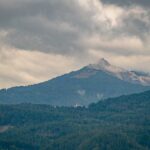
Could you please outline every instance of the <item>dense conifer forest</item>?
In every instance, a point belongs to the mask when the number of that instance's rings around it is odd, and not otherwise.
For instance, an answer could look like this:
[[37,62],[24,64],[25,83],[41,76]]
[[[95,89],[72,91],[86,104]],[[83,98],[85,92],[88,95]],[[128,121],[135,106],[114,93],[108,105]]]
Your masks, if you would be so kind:
[[89,107],[54,107],[47,105],[24,104],[14,105],[0,105],[0,150],[149,150],[150,148],[150,92],[146,92],[141,94],[136,94],[128,96],[122,96],[117,98],[113,98],[98,102],[99,103],[89,105]]

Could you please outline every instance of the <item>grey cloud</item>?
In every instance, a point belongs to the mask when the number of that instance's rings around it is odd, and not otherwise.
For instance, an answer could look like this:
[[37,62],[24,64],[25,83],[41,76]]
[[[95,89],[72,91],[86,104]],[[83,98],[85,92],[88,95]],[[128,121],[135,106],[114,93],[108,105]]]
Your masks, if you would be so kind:
[[101,0],[103,3],[108,4],[113,4],[121,6],[127,6],[138,5],[146,7],[150,7],[150,1],[148,0]]
[[89,63],[93,62],[100,57],[105,57],[119,66],[127,68],[134,68],[146,71],[150,71],[149,67],[150,57],[150,12],[149,8],[150,4],[150,0],[86,0],[9,0],[0,0],[0,84],[1,82],[0,88],[13,86],[30,84],[43,81],[66,72],[79,68]]
[[45,0],[43,1],[24,1],[18,2],[17,0],[11,5],[7,5],[10,3],[6,1],[0,5],[0,19],[1,21],[0,26],[1,30],[8,30],[10,31],[5,39],[5,42],[13,46],[21,49],[40,50],[45,52],[64,53],[77,53],[74,51],[84,49],[78,41],[83,33],[91,30],[90,17],[88,19],[88,13],[82,10],[78,3],[74,1],[65,0],[59,1],[58,0],[52,1]]
[[[97,0],[92,1],[88,1],[85,3],[90,3],[89,6],[91,7],[89,10],[80,5],[79,1],[73,0],[72,1],[68,0],[21,0],[23,1],[15,0],[10,1],[8,0],[2,0],[0,3],[0,30],[8,31],[8,33],[2,40],[5,44],[19,49],[30,50],[38,50],[44,52],[56,53],[58,54],[65,55],[86,56],[89,48],[94,48],[101,49],[107,51],[114,51],[114,47],[108,49],[108,47],[100,44],[96,45],[89,45],[89,43],[84,43],[81,41],[85,38],[88,38],[96,34],[101,38],[110,41],[110,45],[112,44],[112,40],[121,38],[123,36],[131,38],[135,36],[145,43],[148,38],[149,40],[150,27],[150,23],[149,19],[150,15],[148,8],[143,12],[137,14],[133,12],[127,13],[124,8],[120,8],[125,12],[120,16],[122,24],[112,27],[109,19],[108,20],[106,15],[104,20],[94,20],[95,14],[98,16],[102,14],[102,11],[96,12],[96,8],[91,5]],[[115,52],[128,55],[133,54],[130,48],[124,52],[124,47],[120,48],[118,51],[116,47]],[[130,2],[128,0],[123,3],[123,1],[116,0],[116,1],[111,0],[107,0],[102,3],[110,3],[123,5]],[[137,0],[136,3],[139,4],[143,3],[142,7],[144,7],[147,1],[143,1]],[[99,0],[99,7],[105,7]],[[133,0],[131,4],[135,4],[135,0]],[[130,8],[125,8],[129,11],[130,11]]]
[[146,10],[148,11],[146,11],[139,13],[140,14],[130,11],[132,12],[127,12],[130,14],[122,16],[122,24],[121,28],[116,28],[114,31],[118,36],[123,34],[124,35],[130,36],[130,37],[134,36],[139,38],[139,39],[143,41],[143,43],[146,43],[147,39],[149,39],[150,31],[150,11]]

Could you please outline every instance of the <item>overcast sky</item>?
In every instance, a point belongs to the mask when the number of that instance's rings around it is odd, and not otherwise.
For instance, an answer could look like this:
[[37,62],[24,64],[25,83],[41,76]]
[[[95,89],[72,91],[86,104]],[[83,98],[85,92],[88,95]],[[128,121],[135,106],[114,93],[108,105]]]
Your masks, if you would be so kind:
[[0,0],[0,88],[7,88],[12,86],[25,85],[37,83],[79,68],[90,63],[96,62],[98,59],[103,57],[113,64],[131,70],[138,70],[150,72],[150,0],[70,0]]

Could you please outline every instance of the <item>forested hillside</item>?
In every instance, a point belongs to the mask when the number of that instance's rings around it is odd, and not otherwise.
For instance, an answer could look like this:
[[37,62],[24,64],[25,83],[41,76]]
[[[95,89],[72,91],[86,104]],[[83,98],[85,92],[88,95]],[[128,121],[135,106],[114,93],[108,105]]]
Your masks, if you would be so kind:
[[46,105],[21,104],[19,105],[0,105],[0,150],[58,150],[149,150],[150,148],[150,91],[144,93],[127,96],[123,96],[116,98],[109,99],[95,104],[91,104],[88,108],[82,107],[53,107]]

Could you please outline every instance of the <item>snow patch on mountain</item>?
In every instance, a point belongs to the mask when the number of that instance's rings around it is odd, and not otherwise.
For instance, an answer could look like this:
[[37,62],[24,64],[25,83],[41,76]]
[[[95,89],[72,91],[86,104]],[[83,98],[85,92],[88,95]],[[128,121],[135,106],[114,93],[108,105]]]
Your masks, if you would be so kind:
[[77,90],[77,92],[80,96],[84,96],[86,92],[85,90]]
[[146,74],[148,75],[145,74],[141,75],[143,74],[139,74],[133,71],[128,71],[119,67],[112,65],[106,60],[103,58],[99,60],[98,63],[94,64],[87,65],[89,66],[87,67],[92,69],[99,70],[100,70],[110,74],[122,80],[127,81],[131,83],[140,84],[145,86],[149,86],[150,84],[150,75]]

